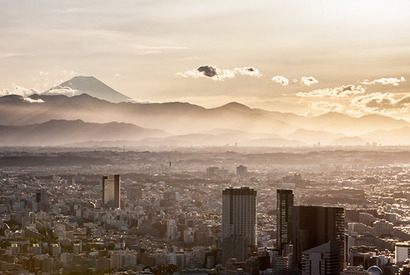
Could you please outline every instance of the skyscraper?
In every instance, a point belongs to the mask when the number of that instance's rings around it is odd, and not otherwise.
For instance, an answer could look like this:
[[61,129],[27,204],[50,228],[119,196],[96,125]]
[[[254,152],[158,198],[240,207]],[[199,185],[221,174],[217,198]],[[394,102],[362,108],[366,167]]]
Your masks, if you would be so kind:
[[36,202],[39,203],[43,202],[46,203],[47,201],[47,191],[44,189],[37,189],[36,192],[35,197],[36,195]]
[[344,209],[335,207],[303,206],[297,206],[293,207],[294,227],[293,243],[295,248],[295,253],[294,258],[296,263],[300,265],[302,261],[302,252],[316,247],[331,241],[335,241],[339,243],[339,267],[342,271],[344,259]]
[[114,177],[112,178],[107,176],[103,176],[102,179],[102,202],[103,206],[107,207],[120,208],[120,175],[114,175]]
[[[223,203],[222,220],[222,233],[223,241],[228,243],[232,238],[230,237],[240,238],[240,236],[246,238],[246,247],[252,249],[256,247],[257,243],[257,228],[256,205],[256,191],[247,187],[240,188],[231,188],[223,190],[222,205]],[[234,255],[230,255],[232,250],[225,246],[223,253],[223,258],[227,259],[235,256]]]
[[239,178],[243,179],[247,177],[248,175],[248,170],[246,166],[240,165],[236,168],[236,173]]
[[248,252],[247,242],[247,238],[240,234],[232,234],[232,235],[228,237],[223,239],[222,250],[223,263],[226,263],[229,258],[235,258],[239,261],[241,262],[246,260]]
[[405,260],[410,258],[410,242],[397,242],[395,245],[395,262],[396,264],[401,263],[403,263]]
[[47,211],[48,205],[48,199],[47,190],[45,189],[37,189],[35,192],[35,201],[37,206],[37,210],[46,211]]
[[294,196],[291,190],[284,190],[278,189],[277,192],[277,247],[281,253],[282,252],[284,245],[291,243],[293,238],[293,216]]
[[331,241],[315,247],[303,252],[302,259],[302,274],[307,275],[314,275],[318,274],[325,275],[339,275],[341,270],[340,269],[340,264],[339,260],[340,252],[340,242],[336,241]]

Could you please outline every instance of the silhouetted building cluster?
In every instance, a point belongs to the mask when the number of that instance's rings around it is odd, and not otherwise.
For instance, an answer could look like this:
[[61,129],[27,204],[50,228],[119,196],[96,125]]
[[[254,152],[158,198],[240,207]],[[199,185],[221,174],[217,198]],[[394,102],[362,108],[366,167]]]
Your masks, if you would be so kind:
[[[344,209],[336,207],[306,206],[294,206],[294,196],[292,190],[283,190],[277,189],[277,252],[274,258],[273,265],[280,274],[296,272],[300,270],[307,275],[316,275],[320,274],[327,275],[339,274],[343,270],[344,264],[345,239],[344,232]],[[223,251],[223,262],[232,265],[229,259],[234,258],[240,263],[249,260],[255,249],[249,249],[256,246],[256,191],[246,187],[240,188],[231,188],[223,190],[223,215],[222,219]]]

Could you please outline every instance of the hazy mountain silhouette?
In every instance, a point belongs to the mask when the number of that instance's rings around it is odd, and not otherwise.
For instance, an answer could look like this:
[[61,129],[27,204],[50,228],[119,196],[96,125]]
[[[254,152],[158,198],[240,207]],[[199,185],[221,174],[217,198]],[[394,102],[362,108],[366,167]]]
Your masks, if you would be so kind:
[[358,118],[349,116],[344,114],[334,112],[330,112],[319,116],[312,117],[307,123],[304,128],[315,130],[322,130],[324,129],[329,132],[337,132],[342,133],[346,135],[358,135],[373,131],[376,129],[383,129],[387,130],[394,129],[410,125],[407,121],[394,119],[394,118],[384,116],[376,114],[366,115],[362,116]]
[[130,98],[116,91],[99,80],[92,76],[76,76],[71,79],[60,84],[54,87],[43,93],[43,94],[50,95],[61,94],[69,96],[73,96],[78,95],[85,93],[93,97],[105,100],[116,103],[121,102],[126,102],[130,100]]
[[[366,141],[394,142],[394,144],[403,144],[407,143],[405,136],[398,133],[392,132],[398,138],[388,139],[388,132],[384,139],[374,139],[375,132],[367,136],[367,133],[380,130],[387,131],[410,126],[409,122],[379,115],[366,115],[358,118],[336,112],[332,112],[317,116],[310,117],[289,113],[284,113],[252,108],[236,102],[232,102],[216,108],[206,108],[193,104],[180,102],[154,103],[119,102],[125,101],[129,98],[117,92],[93,77],[75,77],[44,93],[31,95],[29,99],[14,95],[0,97],[0,125],[21,126],[31,124],[42,124],[51,120],[80,120],[104,124],[112,121],[132,124],[149,129],[158,129],[175,134],[175,136],[164,138],[160,136],[146,136],[145,142],[152,144],[164,143],[178,145],[198,145],[245,144],[250,145],[271,143],[295,146],[320,143],[324,145],[331,144],[343,144],[356,143],[361,144]],[[121,136],[121,132],[127,133],[127,129],[117,129],[118,133],[107,135],[105,141],[111,141],[113,137],[123,140],[130,140]],[[61,92],[72,92],[71,96],[59,94]],[[70,142],[82,142],[90,140],[82,139]],[[55,131],[63,131],[65,126]],[[353,138],[359,136],[364,140]],[[382,135],[386,132],[376,132]]]
[[59,145],[82,142],[93,140],[93,141],[140,140],[149,137],[162,137],[171,135],[161,130],[147,129],[130,124],[114,122],[101,124],[97,123],[91,123],[80,120],[66,121],[68,120],[51,120],[44,123],[21,126],[0,126],[0,144],[5,145]]
[[366,145],[367,142],[363,139],[361,137],[355,136],[353,137],[342,137],[332,141],[331,143],[330,141],[330,145],[341,146],[351,146],[362,145]]
[[336,134],[324,131],[320,131],[301,129],[299,129],[294,132],[288,135],[287,137],[291,139],[302,140],[310,144],[315,144],[319,143],[323,145],[326,145],[333,141],[333,140],[345,137],[345,135],[341,134]]
[[409,145],[410,143],[409,136],[410,138],[410,127],[407,126],[402,128],[390,130],[379,130],[372,132],[366,134],[361,136],[362,137],[370,142],[374,142],[379,143],[386,145],[395,145],[399,144],[404,145]]
[[250,146],[275,147],[297,147],[309,145],[307,143],[297,140],[291,140],[283,138],[264,138],[260,139],[255,139],[251,140],[245,145]]
[[228,103],[219,107],[212,109],[214,110],[218,110],[227,111],[225,110],[240,112],[252,112],[252,109],[245,105],[237,102],[231,102],[229,103]]
[[[0,97],[0,125],[20,125],[40,123],[54,119],[74,120],[79,119],[101,123],[113,121],[131,123],[146,128],[154,128],[178,134],[202,133],[216,128],[227,129],[251,133],[272,134],[283,136],[310,143],[325,142],[339,138],[335,133],[351,136],[359,135],[378,130],[390,130],[410,126],[408,122],[378,115],[369,115],[357,118],[337,113],[330,113],[310,118],[288,113],[271,112],[258,109],[253,109],[239,103],[231,103],[220,107],[208,109],[193,104],[177,102],[161,103],[114,103],[96,98],[86,94],[69,97],[62,95],[33,95],[29,97],[33,100],[41,101],[44,103],[31,103],[16,95]],[[295,131],[299,129],[314,131],[323,131],[318,133]],[[315,135],[321,137],[316,140]]]
[[156,128],[175,133],[183,134],[203,132],[215,128],[225,128],[250,132],[269,133],[289,133],[295,130],[295,126],[281,120],[277,120],[253,109],[244,112],[236,108],[232,109],[231,106],[208,109],[192,104],[176,102],[164,103],[113,103],[95,98],[85,94],[69,97],[62,95],[31,95],[30,99],[43,101],[43,103],[32,103],[22,100],[0,100],[0,124],[7,125],[16,125],[40,123],[53,119],[61,119],[70,120],[79,119],[104,123],[111,121],[126,122],[149,128]]
[[172,146],[183,147],[204,146],[221,146],[229,144],[231,145],[236,142],[237,138],[233,137],[222,137],[217,135],[197,134],[189,134],[185,135],[178,135],[162,138],[147,138],[138,143],[142,145],[157,146]]
[[208,146],[223,146],[227,145],[252,146],[281,147],[290,147],[303,146],[308,145],[300,141],[292,140],[288,140],[284,138],[274,137],[270,138],[252,139],[242,136],[227,135],[221,134],[222,135],[200,134],[189,134],[187,135],[179,135],[162,138],[148,138],[138,142],[139,145],[160,146],[177,146],[181,147]]
[[216,128],[217,129],[212,129],[206,132],[206,134],[218,135],[223,136],[230,136],[243,137],[249,139],[269,138],[274,138],[279,137],[279,135],[266,133],[256,133],[247,131],[243,131],[230,129]]

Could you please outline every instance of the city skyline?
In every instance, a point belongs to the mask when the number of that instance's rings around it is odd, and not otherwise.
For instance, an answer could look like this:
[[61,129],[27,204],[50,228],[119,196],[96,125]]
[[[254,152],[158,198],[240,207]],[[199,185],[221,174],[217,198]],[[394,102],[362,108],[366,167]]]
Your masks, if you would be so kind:
[[217,0],[203,1],[181,0],[0,0],[0,209],[0,274],[130,275],[410,275],[410,66],[407,61],[410,54],[410,0],[288,0]]
[[[289,148],[288,152],[271,149],[260,151],[237,148],[236,152],[218,148],[188,149],[170,152],[164,151],[139,151],[108,148],[104,150],[93,148],[40,147],[25,148],[5,147],[0,158],[2,166],[0,173],[1,198],[0,203],[0,238],[1,250],[0,271],[9,270],[58,273],[85,272],[91,268],[95,271],[123,275],[124,270],[131,270],[139,274],[168,274],[198,272],[214,275],[217,268],[221,273],[255,275],[260,271],[270,274],[313,274],[321,268],[324,274],[368,274],[373,269],[388,274],[401,275],[410,268],[406,261],[410,238],[409,223],[409,184],[408,155],[397,149],[365,150],[311,150]],[[102,184],[107,178],[101,175],[117,175],[117,187],[114,182]],[[170,178],[168,168],[169,160],[173,160],[173,173]],[[106,201],[115,202],[116,196],[118,206]],[[254,239],[254,245],[249,243],[248,239]]]

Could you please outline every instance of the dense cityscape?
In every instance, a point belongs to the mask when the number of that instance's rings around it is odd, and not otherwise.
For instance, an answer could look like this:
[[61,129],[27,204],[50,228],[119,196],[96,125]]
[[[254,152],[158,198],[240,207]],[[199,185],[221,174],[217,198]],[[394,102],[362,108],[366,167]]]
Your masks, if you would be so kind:
[[235,0],[200,1],[178,0],[0,0],[0,275],[364,275],[410,275],[410,62],[410,30],[410,0],[259,0],[255,1]]
[[0,269],[3,274],[255,274],[389,274],[393,275],[410,274],[410,179],[405,148],[302,148],[298,149],[246,148],[229,146],[222,148],[176,148],[172,150],[139,151],[128,148],[87,149],[83,148],[33,148],[22,151],[18,148],[3,148],[1,155],[1,194]]

